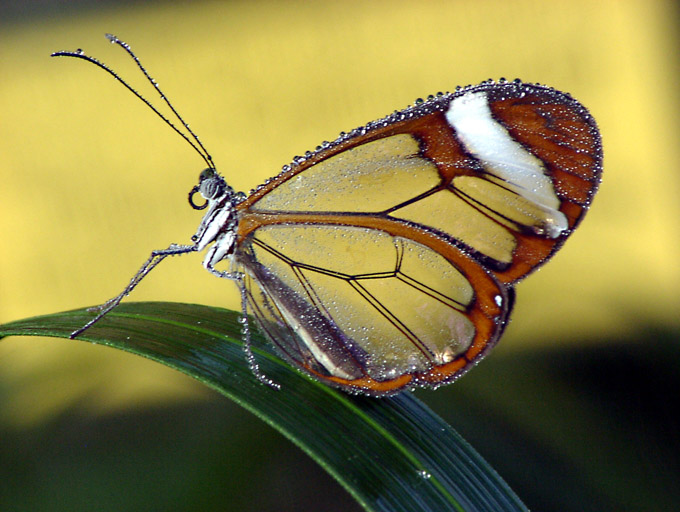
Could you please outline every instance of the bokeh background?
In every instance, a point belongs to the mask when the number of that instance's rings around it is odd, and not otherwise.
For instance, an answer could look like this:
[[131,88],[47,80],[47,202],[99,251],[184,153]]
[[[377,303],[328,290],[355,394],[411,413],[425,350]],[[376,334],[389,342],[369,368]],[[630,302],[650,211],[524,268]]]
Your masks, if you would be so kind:
[[[200,218],[185,202],[203,164],[189,147],[108,75],[80,61],[48,58],[54,50],[82,48],[110,65],[153,101],[157,99],[125,54],[102,37],[109,31],[128,41],[212,153],[218,167],[234,188],[248,191],[319,142],[412,103],[415,98],[490,78],[520,78],[569,91],[589,108],[601,127],[605,152],[604,182],[585,222],[551,263],[518,287],[518,303],[508,332],[493,354],[460,382],[435,392],[417,392],[483,454],[533,510],[672,510],[680,500],[680,411],[674,401],[680,388],[680,247],[677,5],[671,1],[504,0],[392,1],[74,2],[1,0],[0,15],[0,322],[97,304],[117,294],[152,250],[188,241]],[[192,380],[141,358],[76,341],[15,338],[0,341],[0,509],[61,511],[184,510],[360,510],[345,491],[295,447],[257,419]],[[207,274],[195,254],[165,262],[137,290],[132,300],[165,300],[239,307],[234,287]]]

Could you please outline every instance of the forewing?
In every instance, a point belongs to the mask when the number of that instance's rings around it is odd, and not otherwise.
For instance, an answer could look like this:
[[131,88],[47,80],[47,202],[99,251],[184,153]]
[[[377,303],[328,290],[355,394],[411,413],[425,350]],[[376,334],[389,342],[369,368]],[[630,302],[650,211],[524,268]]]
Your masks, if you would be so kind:
[[544,263],[564,242],[586,213],[601,178],[602,153],[598,128],[585,108],[568,95],[546,87],[517,83],[488,83],[438,97],[352,132],[304,157],[299,157],[278,176],[254,192],[240,207],[245,217],[239,232],[243,235],[265,222],[315,222],[325,215],[324,222],[365,226],[357,216],[371,214],[371,225],[381,229],[398,222],[418,225],[471,255],[505,283],[513,283]]

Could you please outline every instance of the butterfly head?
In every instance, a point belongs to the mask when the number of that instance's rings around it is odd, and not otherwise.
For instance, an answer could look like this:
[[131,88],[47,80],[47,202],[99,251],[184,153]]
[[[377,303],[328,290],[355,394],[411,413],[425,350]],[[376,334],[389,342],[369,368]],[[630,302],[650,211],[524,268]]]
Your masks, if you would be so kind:
[[[213,168],[206,168],[200,173],[198,184],[193,187],[188,196],[189,203],[195,210],[202,210],[208,207],[211,202],[219,201],[220,198],[229,194],[234,195],[233,189],[228,186],[223,178]],[[203,204],[196,204],[193,199],[198,192],[205,201]]]
[[[212,168],[207,168],[200,173],[198,184],[191,189],[188,197],[189,203],[194,209],[199,210],[207,209],[196,233],[191,237],[197,245],[200,251],[208,244],[216,239],[220,233],[233,232],[237,223],[235,206],[245,198],[244,194],[235,192],[226,182],[223,177]],[[200,194],[204,201],[201,205],[194,201],[195,194]]]

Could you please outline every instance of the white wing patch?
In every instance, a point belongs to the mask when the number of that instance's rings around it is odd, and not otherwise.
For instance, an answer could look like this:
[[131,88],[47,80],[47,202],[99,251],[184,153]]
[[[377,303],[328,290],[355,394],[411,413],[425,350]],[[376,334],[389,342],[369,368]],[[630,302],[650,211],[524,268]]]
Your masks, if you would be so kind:
[[514,192],[535,204],[546,213],[545,234],[554,239],[569,227],[565,214],[559,211],[560,201],[556,194],[551,180],[545,173],[542,161],[530,153],[514,140],[504,127],[493,119],[485,92],[471,92],[452,100],[446,115],[447,121],[455,130],[457,135],[467,151],[480,160],[487,171],[505,182],[506,186]]

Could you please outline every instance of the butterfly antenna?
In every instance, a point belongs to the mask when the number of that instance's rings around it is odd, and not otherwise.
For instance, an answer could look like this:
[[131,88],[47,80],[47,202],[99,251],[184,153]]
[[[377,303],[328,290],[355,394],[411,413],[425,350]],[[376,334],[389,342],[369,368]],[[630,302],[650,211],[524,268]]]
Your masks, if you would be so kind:
[[156,82],[149,74],[143,66],[128,44],[111,34],[106,34],[107,39],[112,43],[120,46],[131,56],[146,78],[156,90],[162,99],[169,107],[174,115],[191,136],[189,137],[183,132],[145,98],[109,67],[95,58],[87,55],[80,49],[73,51],[62,51],[51,53],[52,57],[64,56],[82,59],[95,65],[108,73],[131,92],[147,106],[170,127],[184,139],[201,157],[211,169],[216,170],[212,157],[203,145],[197,136],[176,110],[164,94]]

